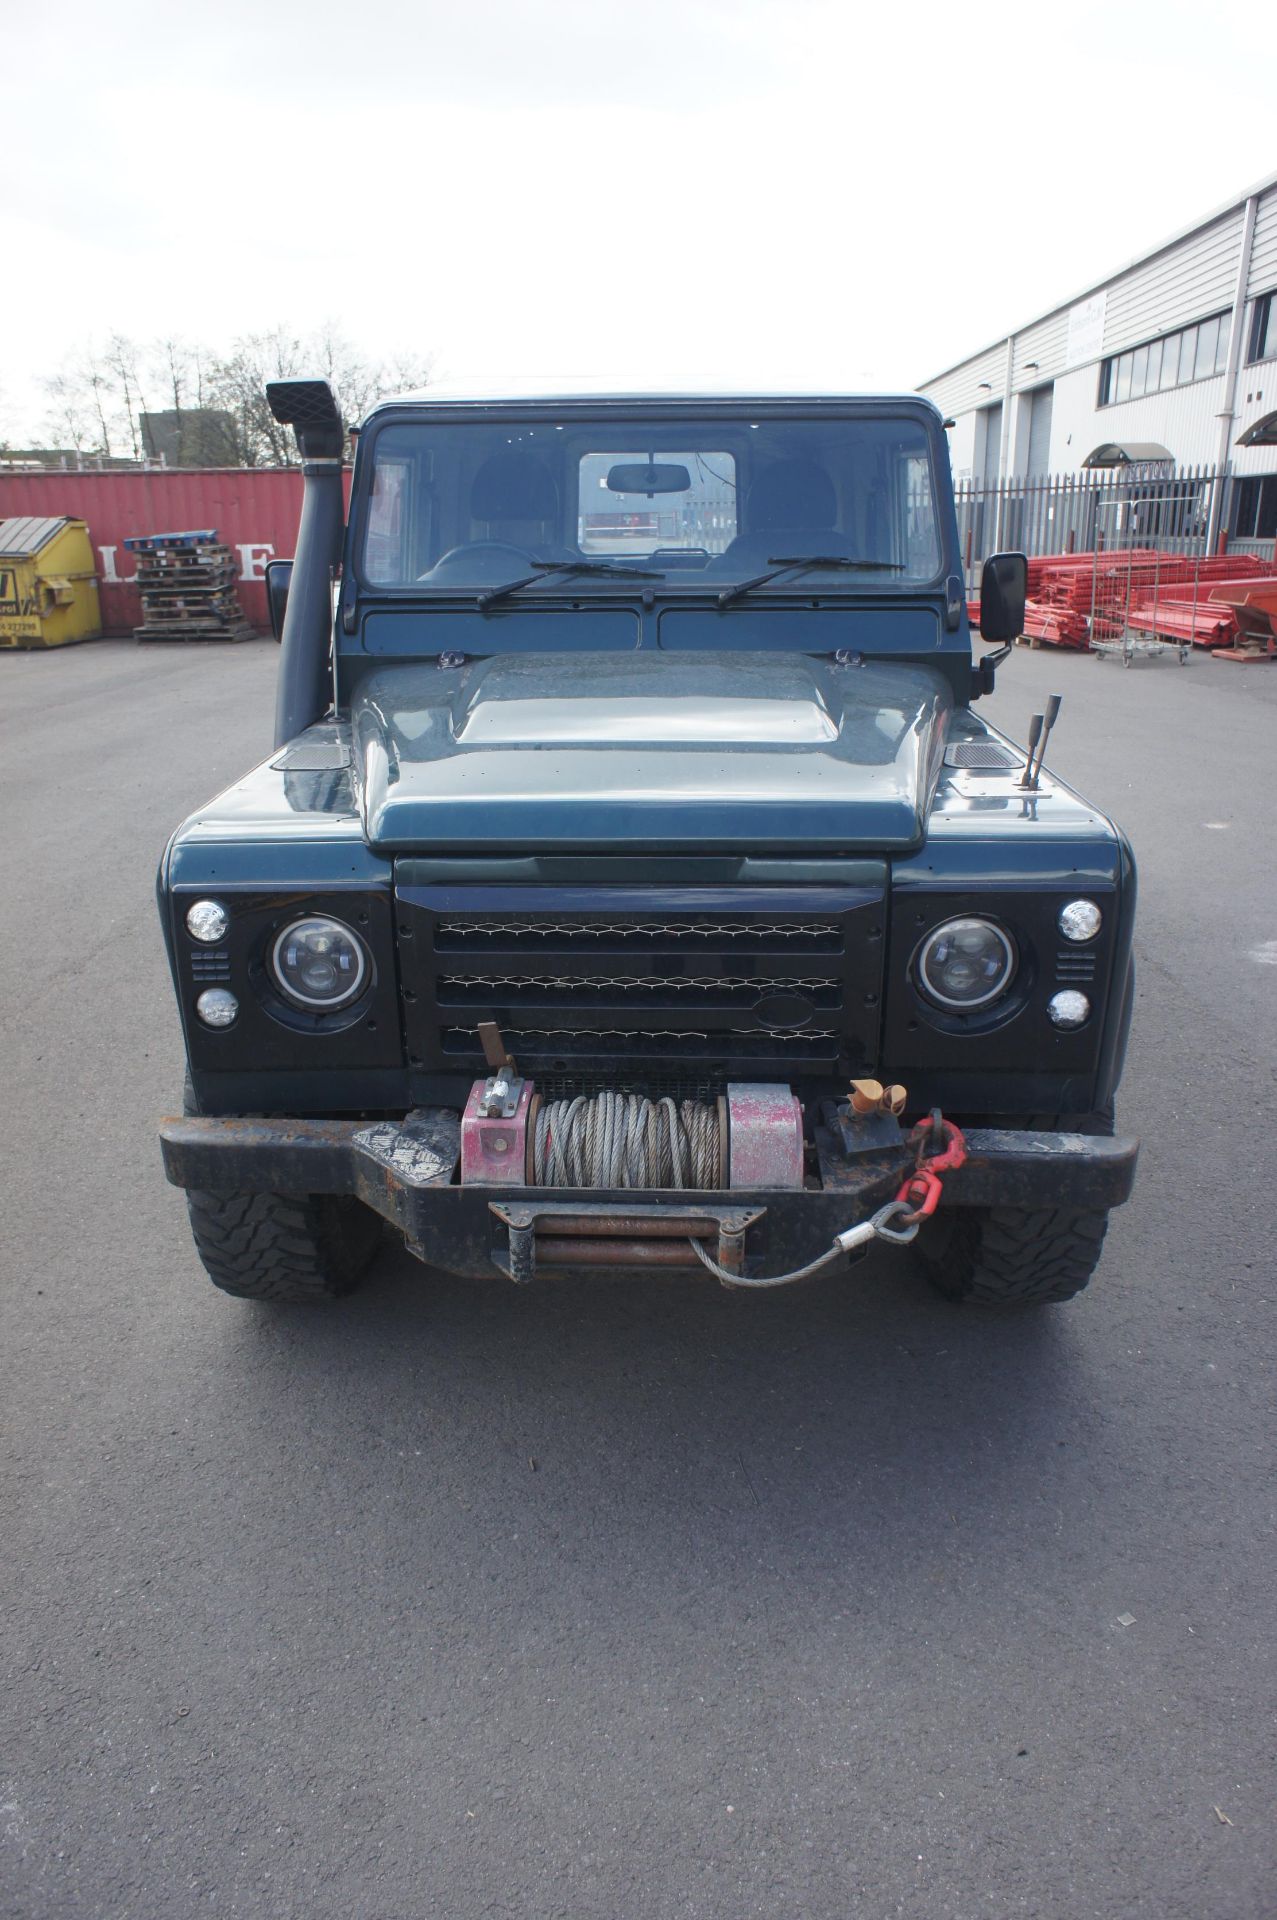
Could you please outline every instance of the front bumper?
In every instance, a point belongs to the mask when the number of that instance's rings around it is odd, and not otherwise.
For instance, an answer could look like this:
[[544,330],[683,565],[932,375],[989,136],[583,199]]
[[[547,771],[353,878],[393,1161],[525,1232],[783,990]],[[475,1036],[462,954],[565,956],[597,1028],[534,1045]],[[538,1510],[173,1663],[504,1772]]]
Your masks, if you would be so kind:
[[[461,1122],[450,1109],[419,1109],[400,1121],[311,1120],[284,1118],[167,1118],[160,1125],[165,1172],[176,1186],[223,1193],[260,1192],[354,1195],[392,1223],[418,1258],[446,1270],[484,1277],[497,1271],[525,1283],[543,1268],[700,1267],[686,1240],[701,1239],[727,1271],[749,1273],[770,1264],[798,1265],[827,1250],[837,1235],[895,1197],[915,1158],[895,1123],[878,1123],[860,1151],[831,1128],[816,1128],[818,1182],[798,1191],[652,1192],[556,1188],[463,1186],[457,1182]],[[941,1206],[1107,1210],[1127,1200],[1132,1189],[1139,1144],[1132,1139],[972,1128],[966,1132],[967,1160],[945,1176]]]

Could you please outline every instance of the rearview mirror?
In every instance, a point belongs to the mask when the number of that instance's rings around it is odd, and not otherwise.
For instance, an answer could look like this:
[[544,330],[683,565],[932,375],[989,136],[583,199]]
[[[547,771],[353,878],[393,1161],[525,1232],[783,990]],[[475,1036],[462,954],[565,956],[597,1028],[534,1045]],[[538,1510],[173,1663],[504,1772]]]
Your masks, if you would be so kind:
[[608,490],[619,493],[651,495],[687,491],[692,486],[688,469],[680,464],[670,463],[658,464],[614,464],[607,473],[606,484]]
[[1013,641],[1023,634],[1027,591],[1027,559],[1023,553],[1003,553],[993,555],[985,562],[982,572],[980,602],[980,632],[983,638],[995,641]]
[[284,617],[290,582],[294,563],[292,559],[272,559],[266,563],[265,575],[268,609],[272,635],[277,642],[282,640]]

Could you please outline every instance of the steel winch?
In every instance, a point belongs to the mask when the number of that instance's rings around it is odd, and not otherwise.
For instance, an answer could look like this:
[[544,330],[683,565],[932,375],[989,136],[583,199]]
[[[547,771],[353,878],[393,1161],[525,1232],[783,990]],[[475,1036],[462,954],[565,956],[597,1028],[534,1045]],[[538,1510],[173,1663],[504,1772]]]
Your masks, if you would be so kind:
[[460,1174],[462,1185],[504,1187],[515,1185],[583,1189],[709,1191],[802,1189],[805,1170],[802,1105],[788,1086],[763,1083],[734,1083],[713,1100],[655,1097],[621,1089],[547,1099],[509,1064],[473,1084],[461,1119]]
[[[473,1084],[460,1122],[460,1178],[462,1187],[531,1187],[610,1192],[783,1192],[804,1189],[806,1166],[802,1105],[788,1085],[736,1082],[714,1099],[677,1099],[618,1089],[546,1099],[518,1070],[494,1023],[482,1023],[479,1032],[491,1073]],[[645,1205],[630,1219],[585,1203],[530,1208],[494,1199],[492,1209],[509,1231],[509,1253],[495,1256],[517,1281],[533,1278],[539,1253],[560,1264],[591,1264],[605,1257],[599,1232],[624,1226],[624,1234],[605,1243],[609,1259],[657,1258],[650,1236],[672,1228],[686,1246],[660,1245],[661,1262],[685,1264],[689,1256],[728,1286],[773,1287],[804,1279],[876,1239],[908,1245],[939,1202],[942,1171],[962,1165],[966,1151],[962,1133],[936,1110],[907,1136],[917,1162],[894,1199],[834,1237],[828,1249],[798,1268],[770,1276],[744,1271],[744,1235],[765,1209],[717,1222],[717,1258],[700,1242],[709,1222],[669,1217]],[[845,1116],[852,1124],[897,1119],[907,1099],[904,1087],[853,1080]]]

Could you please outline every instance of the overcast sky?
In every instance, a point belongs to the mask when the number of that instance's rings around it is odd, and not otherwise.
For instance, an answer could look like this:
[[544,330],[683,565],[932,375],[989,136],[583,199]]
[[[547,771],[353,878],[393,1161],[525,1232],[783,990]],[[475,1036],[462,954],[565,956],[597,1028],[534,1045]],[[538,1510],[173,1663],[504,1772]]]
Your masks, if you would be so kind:
[[1264,86],[1273,55],[1272,18],[1258,0],[1044,6],[877,0],[871,8],[809,0],[410,0],[221,0],[209,9],[131,0],[6,8],[2,184],[5,284],[0,439],[36,439],[46,409],[37,384],[88,339],[115,328],[143,339],[173,334],[217,347],[281,321],[302,332],[330,318],[372,356],[433,353],[438,370],[463,385],[546,377],[609,384],[909,388],[1277,169],[1277,140]]

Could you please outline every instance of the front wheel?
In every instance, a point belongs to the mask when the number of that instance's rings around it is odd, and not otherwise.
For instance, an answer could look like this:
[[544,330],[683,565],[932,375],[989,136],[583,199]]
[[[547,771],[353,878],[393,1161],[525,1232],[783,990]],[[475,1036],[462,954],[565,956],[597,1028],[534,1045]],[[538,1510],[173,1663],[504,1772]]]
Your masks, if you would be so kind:
[[382,1237],[377,1216],[359,1201],[340,1195],[222,1194],[189,1189],[186,1196],[194,1243],[210,1279],[223,1291],[242,1298],[281,1303],[314,1302],[337,1298],[356,1288]]
[[1086,1287],[1099,1261],[1108,1222],[1108,1211],[1023,1210],[1008,1207],[943,1211],[924,1227],[914,1247],[931,1286],[951,1302],[1007,1310],[1016,1310],[1070,1300]]

